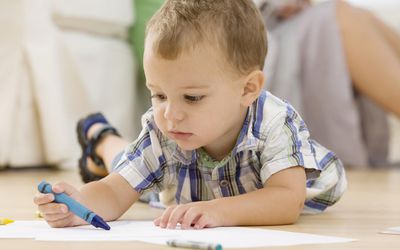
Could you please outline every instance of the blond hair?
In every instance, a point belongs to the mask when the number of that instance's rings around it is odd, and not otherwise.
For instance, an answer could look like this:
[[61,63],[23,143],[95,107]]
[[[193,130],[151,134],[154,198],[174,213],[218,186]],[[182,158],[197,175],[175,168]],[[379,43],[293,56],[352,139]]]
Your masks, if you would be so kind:
[[147,25],[146,34],[152,33],[156,34],[152,49],[159,55],[166,59],[176,59],[183,51],[187,51],[194,48],[200,44],[207,42],[221,50],[227,62],[236,68],[241,74],[246,74],[255,69],[262,69],[264,64],[267,51],[267,44],[266,33],[261,15],[252,0],[167,0],[160,9],[156,12]]

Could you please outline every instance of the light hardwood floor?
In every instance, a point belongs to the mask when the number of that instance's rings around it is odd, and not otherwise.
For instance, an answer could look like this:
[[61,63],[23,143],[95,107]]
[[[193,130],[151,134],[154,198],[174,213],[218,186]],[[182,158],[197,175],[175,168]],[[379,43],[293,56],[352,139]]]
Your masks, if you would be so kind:
[[[271,249],[295,249],[299,250],[312,249],[400,249],[400,235],[387,235],[378,233],[388,227],[400,226],[400,171],[395,169],[388,170],[359,170],[347,171],[349,186],[344,196],[336,205],[319,215],[302,216],[296,225],[267,227],[267,228],[295,232],[311,233],[332,236],[340,236],[358,239],[358,241],[349,243],[299,246],[280,248],[267,248]],[[76,171],[65,171],[36,169],[0,171],[0,216],[9,217],[18,220],[34,220],[36,209],[32,201],[33,196],[36,192],[36,186],[43,178],[52,183],[62,180],[66,181],[78,187],[82,184]],[[26,239],[0,239],[0,249],[28,249],[32,250],[55,249],[59,250],[70,249],[95,249],[100,250],[107,249],[170,249],[164,246],[136,242],[116,242],[98,243],[94,242],[88,243],[42,242]],[[153,219],[162,212],[158,209],[150,208],[144,204],[136,204],[122,217],[126,219]]]

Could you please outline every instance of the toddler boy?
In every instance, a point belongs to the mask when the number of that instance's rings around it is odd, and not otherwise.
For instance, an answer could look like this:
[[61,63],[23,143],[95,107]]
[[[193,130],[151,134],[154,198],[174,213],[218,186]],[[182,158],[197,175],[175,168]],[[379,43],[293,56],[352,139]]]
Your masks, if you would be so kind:
[[[143,129],[137,140],[126,147],[118,163],[112,166],[113,171],[101,180],[88,183],[79,191],[64,182],[54,186],[54,192],[64,192],[81,202],[108,221],[117,219],[145,192],[152,190],[158,192],[175,185],[177,205],[169,206],[159,218],[155,219],[155,224],[164,228],[175,228],[179,223],[182,228],[197,228],[242,225],[266,225],[294,223],[301,212],[318,212],[333,204],[341,197],[346,186],[346,180],[342,163],[333,153],[311,139],[305,124],[293,107],[263,89],[264,77],[262,70],[267,50],[266,36],[262,18],[251,0],[168,0],[148,23],[145,43],[144,64],[147,86],[151,93],[153,107],[142,117]],[[61,227],[83,224],[82,220],[67,211],[65,205],[53,203],[53,195],[38,194],[34,200],[50,226]],[[95,152],[107,162],[111,151],[116,153],[123,140],[112,133],[102,137]],[[107,127],[105,119],[96,127]],[[91,133],[87,127],[89,139]]]

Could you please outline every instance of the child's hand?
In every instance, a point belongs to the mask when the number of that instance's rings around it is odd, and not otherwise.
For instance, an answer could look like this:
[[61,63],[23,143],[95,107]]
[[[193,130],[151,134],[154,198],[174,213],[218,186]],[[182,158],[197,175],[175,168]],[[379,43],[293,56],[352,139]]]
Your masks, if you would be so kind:
[[[68,207],[64,204],[58,203],[53,202],[55,198],[53,194],[49,193],[50,194],[37,193],[33,200],[36,205],[38,205],[38,208],[43,217],[51,227],[66,227],[79,225],[86,224],[86,222],[77,216],[72,213],[68,211]],[[78,201],[80,200],[80,195],[79,191],[70,185],[66,183],[58,183],[53,186],[53,192],[58,193],[65,193],[73,198]]]
[[186,204],[169,206],[162,215],[154,220],[154,224],[162,228],[175,229],[178,223],[182,224],[181,225],[181,229],[188,229],[193,226],[195,229],[199,229],[207,227],[215,227],[223,225],[220,216],[216,213],[216,209],[212,207],[211,203],[208,201],[200,201]]

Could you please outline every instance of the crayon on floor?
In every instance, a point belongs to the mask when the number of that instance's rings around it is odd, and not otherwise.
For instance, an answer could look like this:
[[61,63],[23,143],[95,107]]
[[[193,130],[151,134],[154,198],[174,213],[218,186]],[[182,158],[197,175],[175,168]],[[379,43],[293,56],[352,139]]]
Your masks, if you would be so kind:
[[15,221],[10,219],[4,218],[0,218],[0,225],[6,225],[14,222]]

